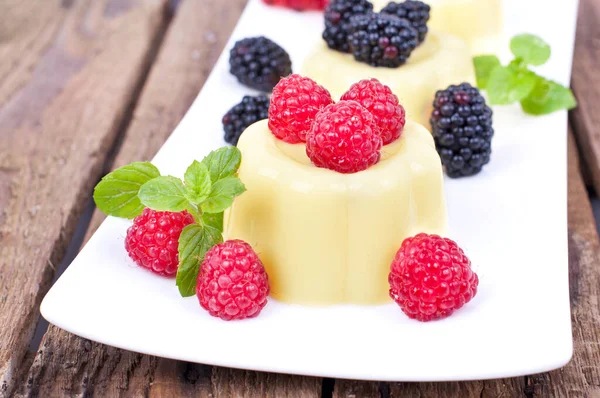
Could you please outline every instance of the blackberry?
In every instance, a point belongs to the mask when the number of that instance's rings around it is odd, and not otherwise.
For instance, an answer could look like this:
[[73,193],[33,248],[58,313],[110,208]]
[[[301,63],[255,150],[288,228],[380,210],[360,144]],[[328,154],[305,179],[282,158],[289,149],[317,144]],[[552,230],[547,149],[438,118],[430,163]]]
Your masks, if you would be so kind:
[[239,138],[246,128],[252,124],[260,120],[267,119],[270,100],[266,95],[260,95],[256,96],[244,96],[241,102],[232,107],[222,118],[223,129],[225,133],[224,137],[226,142],[233,145],[237,145]]
[[437,91],[433,105],[434,109],[430,120],[436,147],[447,175],[453,178],[475,175],[481,171],[483,166],[490,161],[491,149],[491,142],[494,132],[492,125],[492,110],[487,106],[484,98],[477,89],[466,83],[458,85],[451,85],[445,90]]
[[324,13],[325,19],[325,29],[322,36],[329,48],[346,53],[350,51],[348,43],[348,39],[350,24],[350,18],[355,15],[360,15],[370,13],[373,8],[373,4],[367,0],[331,0]]
[[358,15],[351,18],[350,27],[351,33],[349,37],[349,43],[351,51],[357,61],[367,63],[372,66],[380,66],[394,68],[403,65],[418,44],[418,36],[417,32],[406,19],[401,19],[388,14],[371,13],[364,15]]
[[230,72],[237,77],[238,81],[247,86],[261,91],[270,92],[281,78],[291,74],[292,70],[292,64],[288,53],[281,47],[267,38],[261,36],[259,37],[248,38],[238,41],[230,51]]
[[417,0],[407,0],[401,3],[391,2],[381,10],[381,13],[394,15],[400,18],[407,19],[418,32],[418,38],[419,44],[423,42],[428,31],[427,23],[430,17],[430,11],[431,7],[429,5]]

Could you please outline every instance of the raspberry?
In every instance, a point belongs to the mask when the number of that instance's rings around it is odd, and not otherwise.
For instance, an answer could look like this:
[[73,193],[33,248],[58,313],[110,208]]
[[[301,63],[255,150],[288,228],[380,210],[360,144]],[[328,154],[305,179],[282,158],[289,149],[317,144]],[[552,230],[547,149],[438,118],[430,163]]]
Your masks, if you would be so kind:
[[352,16],[366,14],[373,10],[373,4],[367,0],[331,0],[324,13],[325,19],[325,29],[322,36],[330,49],[347,53],[349,52],[348,38],[350,31],[350,19]]
[[491,152],[491,143],[494,132],[492,125],[492,111],[486,104],[485,99],[476,88],[467,83],[456,86],[452,85],[445,90],[437,91],[433,105],[434,109],[430,120],[432,132],[436,147],[447,175],[452,178],[458,178],[478,174],[490,160]]
[[326,106],[333,103],[330,93],[311,79],[295,74],[281,80],[275,87],[272,94],[269,111],[269,127],[272,133],[278,138],[289,143],[297,143],[306,141],[306,134],[310,129],[317,113]]
[[425,40],[426,35],[428,31],[427,23],[430,17],[430,12],[431,8],[429,5],[417,0],[407,0],[401,3],[390,2],[387,6],[382,9],[381,13],[394,15],[400,18],[407,19],[418,33],[418,42],[421,43]]
[[311,10],[323,10],[327,4],[329,0],[263,0],[263,2],[269,5],[275,5],[290,8],[298,11]]
[[447,317],[467,303],[477,294],[478,277],[471,269],[470,261],[454,241],[435,235],[421,234],[405,239],[392,262],[389,278],[391,298],[397,303],[405,314],[411,318],[421,321],[429,321]]
[[261,261],[250,245],[240,240],[230,240],[214,246],[206,253],[197,281],[196,293],[202,307],[208,311],[211,315],[226,320],[234,320],[254,317],[258,315],[267,302],[269,291],[268,277]]
[[353,101],[341,101],[336,104],[329,105],[317,115],[311,130],[307,136],[306,154],[317,167],[327,168],[342,173],[353,173],[364,170],[379,162],[382,139],[379,130],[371,113],[357,102]]
[[280,46],[267,38],[261,37],[246,38],[235,43],[234,47],[230,50],[230,72],[237,77],[238,81],[247,86],[261,91],[270,92],[282,77],[292,73],[292,67],[291,60],[288,53]]
[[239,138],[246,128],[258,121],[268,118],[269,98],[265,95],[259,95],[257,96],[244,96],[241,102],[232,107],[222,118],[222,122],[225,133],[224,138],[226,142],[233,145],[237,145]]
[[403,130],[405,123],[405,111],[397,97],[388,86],[382,84],[376,79],[366,79],[354,84],[341,98],[341,100],[353,100],[358,102],[369,111],[372,113],[376,123],[380,130],[384,146],[399,138]]
[[182,230],[186,226],[194,222],[193,216],[186,211],[180,212],[160,212],[145,208],[140,216],[135,217],[133,224],[127,231],[125,247],[131,259],[137,264],[158,274],[166,276],[172,276],[176,274],[178,265],[178,240]]
[[395,68],[405,64],[412,52],[418,46],[418,34],[409,21],[387,14],[370,13],[365,15],[356,15],[350,19],[350,33],[348,40],[351,52],[356,60],[377,67],[384,67]]

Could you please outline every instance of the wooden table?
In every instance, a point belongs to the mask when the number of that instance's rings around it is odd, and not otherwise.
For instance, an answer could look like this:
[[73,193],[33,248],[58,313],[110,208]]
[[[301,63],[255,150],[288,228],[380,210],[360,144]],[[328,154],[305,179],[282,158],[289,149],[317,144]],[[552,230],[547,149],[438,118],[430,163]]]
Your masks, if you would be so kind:
[[[178,123],[201,88],[245,5],[245,0],[1,0],[0,5],[0,396],[140,396],[375,397],[426,396],[480,397],[549,396],[600,397],[600,246],[587,192],[580,171],[580,160],[573,134],[569,134],[569,229],[571,302],[575,352],[573,360],[563,369],[543,374],[500,380],[445,383],[386,383],[347,381],[263,373],[179,362],[125,351],[84,340],[50,325],[38,346],[32,339],[40,318],[39,305],[53,280],[77,226],[87,229],[86,240],[104,218],[98,212],[89,220],[79,221],[97,180],[110,169],[137,160],[150,159]],[[595,108],[600,101],[600,0],[582,0],[572,84],[581,106],[571,114],[571,123],[587,163],[583,169],[598,193],[600,190],[600,117]]]

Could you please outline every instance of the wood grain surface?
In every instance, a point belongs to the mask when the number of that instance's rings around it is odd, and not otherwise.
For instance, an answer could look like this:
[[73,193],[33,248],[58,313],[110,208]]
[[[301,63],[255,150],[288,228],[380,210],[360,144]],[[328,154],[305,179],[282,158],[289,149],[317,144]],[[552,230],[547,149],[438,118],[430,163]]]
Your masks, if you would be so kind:
[[579,106],[570,113],[576,137],[584,162],[583,174],[588,182],[593,186],[596,193],[600,195],[600,115],[596,110],[596,106],[600,101],[600,91],[599,87],[600,77],[600,0],[580,0],[571,86],[579,102]]
[[[39,317],[38,307],[69,242],[78,217],[100,175],[130,161],[150,159],[173,130],[204,83],[240,15],[246,0],[0,0],[0,193],[0,396],[37,397],[71,396],[130,397],[198,396],[203,397],[324,397],[348,398],[369,397],[600,397],[600,246],[588,196],[581,177],[578,153],[573,137],[569,135],[569,247],[571,302],[575,353],[572,361],[562,369],[538,375],[499,380],[444,383],[394,383],[323,379],[222,368],[146,356],[98,344],[50,326],[29,366],[27,348]],[[600,53],[600,0],[581,0],[572,85],[581,106],[570,115],[592,184],[600,189],[600,137],[595,129],[600,121],[593,108],[600,98],[600,84],[595,84]],[[104,217],[96,211],[86,234],[88,238]],[[17,373],[26,375],[18,385],[15,379]],[[178,9],[172,20],[166,9]]]
[[2,40],[0,44],[0,139],[0,396],[8,396],[13,388],[13,381],[30,341],[39,317],[39,305],[54,275],[56,265],[61,259],[90,190],[101,173],[105,158],[129,104],[134,98],[147,64],[147,58],[164,21],[164,4],[157,0],[139,0],[23,1],[0,1]]

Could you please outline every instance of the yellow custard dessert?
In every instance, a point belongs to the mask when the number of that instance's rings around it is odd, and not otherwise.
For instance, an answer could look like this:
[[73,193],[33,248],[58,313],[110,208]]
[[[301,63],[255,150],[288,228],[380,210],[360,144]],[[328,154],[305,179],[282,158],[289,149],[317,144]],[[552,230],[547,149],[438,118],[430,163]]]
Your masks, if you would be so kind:
[[334,99],[338,99],[353,83],[366,78],[375,78],[391,88],[405,109],[407,118],[428,126],[435,92],[450,85],[465,82],[474,83],[474,72],[470,52],[464,41],[455,37],[430,31],[424,42],[413,51],[407,63],[397,68],[375,67],[356,61],[352,55],[332,50],[321,40],[312,53],[305,59],[301,74],[317,81],[330,91]]
[[[430,13],[431,17],[428,23],[430,29],[455,35],[465,40],[471,49],[473,55],[494,53],[498,52],[502,44],[503,16],[502,0],[425,0],[431,7]],[[375,10],[379,11],[388,4],[390,0],[372,0]]]
[[249,127],[242,135],[238,144],[244,158],[238,174],[248,190],[236,200],[225,216],[225,239],[242,239],[252,245],[266,267],[273,298],[284,302],[313,305],[326,305],[343,303],[364,304],[378,304],[389,300],[387,280],[392,259],[405,238],[421,232],[445,234],[447,227],[447,216],[440,160],[429,132],[419,124],[408,121],[400,138],[382,149],[382,161],[366,170],[353,174],[344,174],[313,166],[305,152],[305,144],[289,144],[279,140],[272,134],[265,119]]

